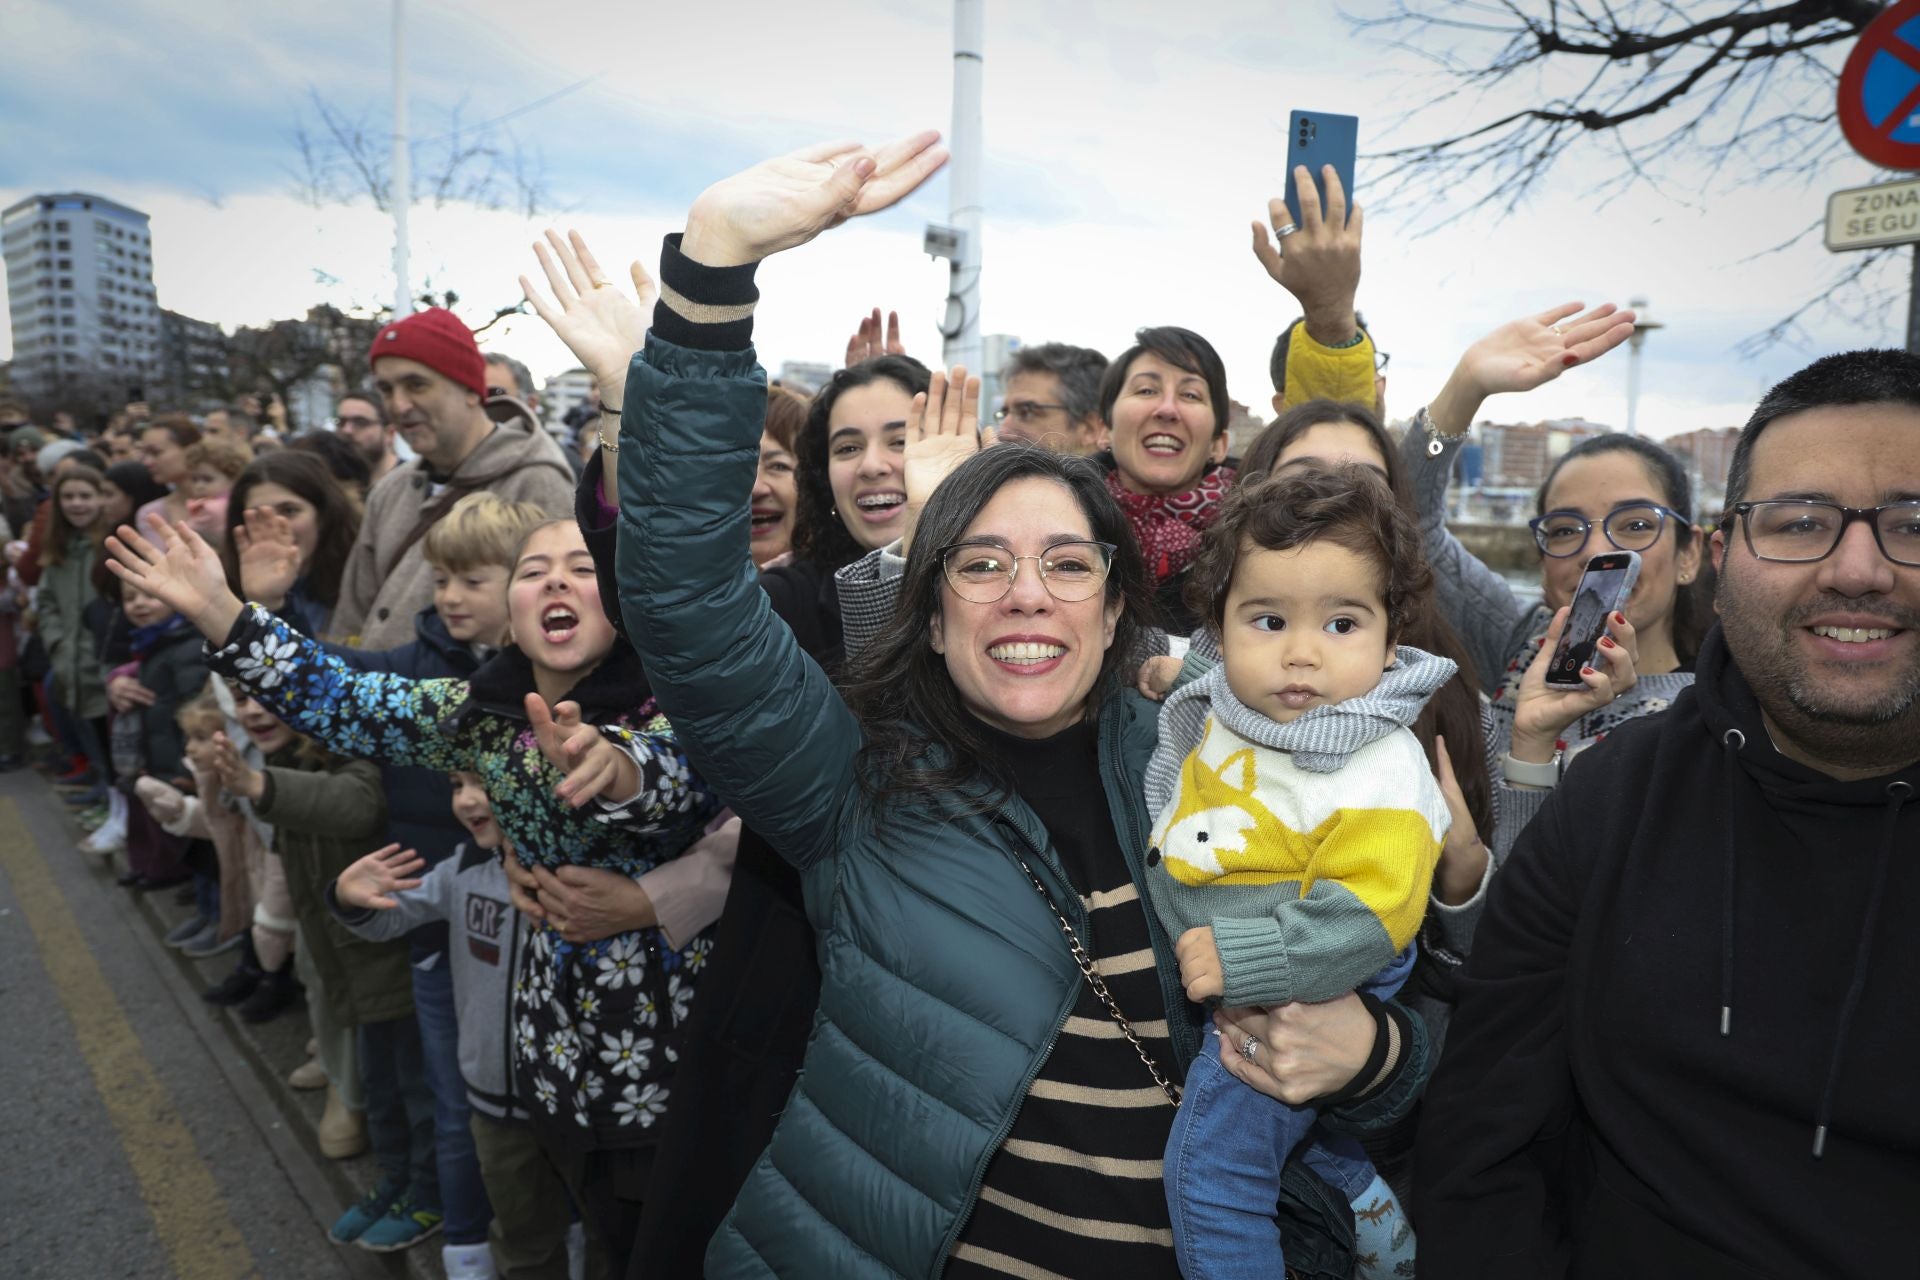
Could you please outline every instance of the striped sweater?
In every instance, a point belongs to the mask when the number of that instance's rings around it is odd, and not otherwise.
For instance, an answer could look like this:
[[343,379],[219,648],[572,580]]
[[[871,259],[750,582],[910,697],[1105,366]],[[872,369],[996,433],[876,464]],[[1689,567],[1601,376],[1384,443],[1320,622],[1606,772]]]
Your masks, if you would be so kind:
[[[1175,1110],[1093,991],[1083,981],[1075,1005],[1027,1094],[1003,1143],[988,1163],[977,1201],[949,1257],[945,1276],[1100,1276],[1177,1278],[1161,1161]],[[1013,771],[1019,795],[1038,815],[1088,912],[1089,929],[1081,938],[1110,992],[1163,1073],[1174,1073],[1174,1055],[1143,902],[1130,877],[1100,786],[1094,724],[1084,723],[1037,743],[995,734],[993,739]]]

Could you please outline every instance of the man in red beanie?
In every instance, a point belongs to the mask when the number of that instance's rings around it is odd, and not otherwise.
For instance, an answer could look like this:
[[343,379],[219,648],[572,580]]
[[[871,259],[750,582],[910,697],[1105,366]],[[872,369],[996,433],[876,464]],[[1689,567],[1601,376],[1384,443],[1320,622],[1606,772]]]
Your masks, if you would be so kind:
[[484,489],[506,499],[533,503],[558,519],[572,513],[574,476],[561,449],[522,403],[508,397],[488,398],[483,358],[468,327],[445,308],[432,308],[390,323],[377,334],[368,354],[376,386],[385,402],[388,418],[419,457],[389,472],[372,488],[359,534],[344,575],[332,625],[335,635],[372,650],[391,648],[413,639],[415,614],[432,603],[432,576],[422,553],[426,532],[464,495]]

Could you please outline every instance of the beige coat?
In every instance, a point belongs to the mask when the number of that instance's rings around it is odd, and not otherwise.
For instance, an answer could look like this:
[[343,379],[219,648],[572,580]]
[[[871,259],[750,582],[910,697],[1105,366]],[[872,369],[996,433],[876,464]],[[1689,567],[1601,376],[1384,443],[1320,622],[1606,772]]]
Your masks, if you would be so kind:
[[373,650],[390,649],[414,640],[414,615],[432,603],[431,571],[424,558],[425,531],[467,493],[485,490],[509,500],[530,502],[560,519],[573,513],[574,475],[561,448],[520,402],[499,396],[485,406],[499,425],[455,471],[438,496],[432,494],[424,460],[417,459],[394,469],[374,485],[368,499],[364,519],[344,576],[330,628],[333,636],[349,644]]

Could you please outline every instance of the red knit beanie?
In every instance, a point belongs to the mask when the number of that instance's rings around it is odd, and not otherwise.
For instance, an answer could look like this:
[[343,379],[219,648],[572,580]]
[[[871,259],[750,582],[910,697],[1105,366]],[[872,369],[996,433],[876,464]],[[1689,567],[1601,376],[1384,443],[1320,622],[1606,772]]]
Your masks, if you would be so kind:
[[368,354],[370,365],[381,357],[396,357],[416,361],[485,398],[487,394],[484,360],[469,328],[448,309],[435,307],[411,315],[388,324],[376,335]]

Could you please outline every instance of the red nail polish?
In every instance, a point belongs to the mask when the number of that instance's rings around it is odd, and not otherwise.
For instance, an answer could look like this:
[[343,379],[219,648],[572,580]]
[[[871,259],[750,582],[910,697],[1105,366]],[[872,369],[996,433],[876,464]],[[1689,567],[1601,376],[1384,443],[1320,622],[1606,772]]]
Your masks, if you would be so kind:
[[1579,361],[1579,357],[1572,353],[1567,353],[1562,358],[1563,366],[1570,367],[1576,365]]
[[1613,619],[1617,624],[1625,625],[1627,620],[1622,612],[1614,612]]
[[1580,672],[1584,675],[1590,675],[1597,674],[1594,668],[1590,666],[1583,666]]
[[1603,636],[1599,643],[1603,646],[1611,649],[1618,647],[1615,641],[1610,637]]

